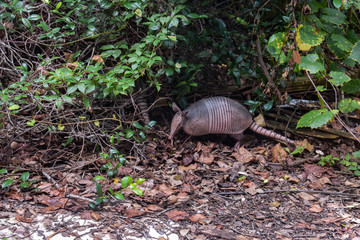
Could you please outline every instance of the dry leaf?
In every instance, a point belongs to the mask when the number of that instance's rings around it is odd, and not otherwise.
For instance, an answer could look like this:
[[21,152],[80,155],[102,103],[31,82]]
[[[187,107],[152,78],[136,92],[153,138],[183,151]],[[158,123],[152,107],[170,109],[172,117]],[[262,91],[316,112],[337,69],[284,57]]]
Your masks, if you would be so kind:
[[300,64],[301,60],[301,56],[300,56],[299,52],[294,50],[293,53],[292,57],[294,62],[297,64]]
[[318,180],[321,184],[328,184],[332,185],[332,184],[331,180],[327,177],[323,177]]
[[197,169],[197,163],[193,164],[192,164],[188,166],[179,166],[178,168],[180,172],[191,170],[193,170]]
[[254,182],[246,181],[245,181],[243,185],[249,188],[245,189],[245,192],[251,194],[251,195],[255,195],[257,193],[256,191],[256,187],[257,187],[255,183]]
[[184,220],[184,219],[188,218],[189,214],[183,211],[173,210],[172,211],[165,213],[167,217],[174,221]]
[[100,56],[102,55],[94,55],[92,58],[92,60],[98,63],[104,63],[104,61],[102,57]]
[[272,162],[283,163],[283,162],[286,158],[288,154],[287,153],[283,148],[282,148],[280,143],[279,143],[274,146],[276,147],[273,147],[271,151],[272,151]]
[[316,164],[304,164],[304,168],[307,175],[310,175],[311,174],[317,177],[321,177],[326,170],[325,168]]
[[245,163],[247,163],[253,161],[255,159],[254,155],[247,150],[243,147],[240,147],[240,148],[230,156],[234,157],[238,162]]
[[31,218],[26,218],[23,216],[16,216],[15,219],[19,222],[30,223],[34,220]]
[[123,211],[125,217],[131,218],[134,217],[140,216],[144,214],[145,212],[146,211],[135,209],[128,209]]
[[145,210],[145,211],[150,212],[151,210],[151,212],[163,210],[164,209],[157,205],[150,205],[146,207]]
[[95,221],[99,221],[101,217],[100,214],[99,214],[95,212],[91,212],[91,216]]
[[305,200],[310,201],[315,200],[315,196],[314,198],[313,196],[309,194],[304,192],[301,192],[297,194],[299,195],[299,196]]
[[318,213],[323,211],[323,209],[319,204],[316,204],[312,205],[310,209],[308,210],[312,212]]
[[193,222],[199,222],[201,220],[206,218],[204,215],[200,214],[196,214],[189,217],[189,219]]
[[165,196],[169,196],[173,194],[174,194],[175,191],[174,191],[165,185],[163,184],[159,186],[159,191],[161,191]]
[[177,196],[173,195],[172,195],[168,197],[168,199],[171,205],[172,204],[173,204],[177,202],[178,200]]
[[206,152],[202,152],[202,153],[199,159],[197,159],[198,162],[206,164],[210,164],[213,163],[214,159],[214,155],[210,154],[212,153]]
[[275,202],[271,202],[270,205],[274,207],[277,207],[281,204],[277,201],[273,201]]

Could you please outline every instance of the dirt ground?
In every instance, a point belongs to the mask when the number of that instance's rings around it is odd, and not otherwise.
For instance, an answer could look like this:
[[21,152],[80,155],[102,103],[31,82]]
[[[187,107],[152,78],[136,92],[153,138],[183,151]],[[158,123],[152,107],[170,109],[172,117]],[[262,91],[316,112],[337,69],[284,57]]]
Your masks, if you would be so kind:
[[[89,208],[89,201],[94,201],[97,193],[93,179],[95,175],[100,175],[100,168],[105,162],[95,154],[85,153],[81,159],[67,154],[58,149],[46,155],[55,157],[47,162],[39,154],[29,155],[23,159],[22,166],[8,175],[1,175],[1,182],[11,176],[16,180],[11,187],[1,189],[0,216],[0,237],[4,239],[178,239],[348,239],[356,240],[360,238],[360,180],[352,172],[341,166],[321,166],[317,164],[321,157],[328,154],[327,150],[334,156],[341,157],[344,153],[354,151],[353,143],[339,139],[333,142],[315,141],[309,144],[306,140],[301,143],[307,146],[304,152],[297,155],[289,155],[286,146],[269,139],[258,137],[258,141],[235,151],[220,139],[194,138],[187,141],[180,137],[172,147],[166,140],[158,139],[141,145],[143,156],[139,157],[135,154],[127,156],[127,163],[118,170],[117,178],[100,182],[104,192],[110,187],[115,191],[121,191],[120,177],[128,175],[134,178],[147,178],[139,188],[143,191],[143,196],[136,195],[129,189],[122,192],[126,198],[122,202],[110,196],[108,202],[100,204],[96,209]],[[21,189],[18,183],[21,173],[32,168],[30,178],[33,182],[30,188]],[[9,172],[17,168],[8,166]]]

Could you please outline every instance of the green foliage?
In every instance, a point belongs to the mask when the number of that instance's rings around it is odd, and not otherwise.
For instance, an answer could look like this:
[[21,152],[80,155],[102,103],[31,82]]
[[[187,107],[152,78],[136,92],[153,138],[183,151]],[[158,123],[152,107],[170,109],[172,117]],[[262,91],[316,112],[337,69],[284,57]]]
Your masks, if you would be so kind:
[[[360,93],[359,80],[355,77],[350,76],[348,71],[342,66],[354,67],[356,62],[360,61],[360,36],[354,31],[360,23],[360,19],[351,14],[354,9],[358,7],[357,3],[350,1],[346,3],[339,1],[333,3],[338,9],[329,8],[325,1],[314,1],[309,3],[312,12],[297,19],[298,23],[297,28],[286,28],[284,25],[285,30],[272,34],[268,41],[268,51],[275,60],[280,64],[289,66],[294,65],[287,56],[293,52],[293,48],[289,47],[296,44],[298,53],[302,54],[299,64],[292,68],[305,70],[320,77],[325,76],[331,84],[338,86],[342,86],[341,90],[347,93]],[[325,109],[313,110],[303,116],[299,121],[297,127],[306,127],[317,128],[325,124],[333,119],[334,115],[340,112],[349,113],[359,108],[358,101],[347,98],[339,102],[338,108],[331,111]],[[325,90],[323,85],[321,90]],[[321,98],[319,102],[324,102]],[[295,39],[291,35],[295,35]]]
[[295,150],[289,154],[293,155],[300,154],[304,151],[304,147],[300,145],[297,145]]
[[[23,82],[17,82],[12,86],[3,89],[0,94],[0,104],[5,103],[9,106],[15,104],[24,103],[23,99],[33,96],[32,101],[52,101],[59,109],[64,102],[73,104],[75,99],[80,97],[87,109],[90,105],[89,96],[94,95],[99,98],[114,97],[120,94],[125,95],[131,94],[136,86],[136,82],[145,82],[141,79],[146,79],[147,86],[155,86],[158,92],[161,88],[161,76],[166,72],[162,70],[164,63],[170,62],[158,54],[160,48],[173,48],[181,36],[176,34],[177,27],[188,25],[190,21],[186,16],[181,13],[185,6],[181,5],[182,1],[167,3],[152,1],[112,1],[104,0],[78,1],[66,0],[55,5],[49,2],[45,2],[50,11],[45,23],[43,18],[29,2],[16,1],[12,4],[2,3],[6,13],[0,14],[0,21],[13,21],[18,29],[33,35],[40,44],[46,41],[46,45],[55,49],[63,47],[65,41],[71,43],[87,39],[94,39],[98,48],[94,48],[96,55],[91,58],[83,58],[88,54],[81,50],[67,57],[67,64],[62,64],[53,71],[44,72],[36,78],[26,79],[34,72],[29,70],[28,66],[24,63],[19,68],[24,74],[22,78],[28,80]],[[126,38],[128,32],[127,25],[135,24],[138,29],[133,39]],[[39,94],[35,91],[29,93],[28,87],[34,84],[47,90],[48,94]],[[38,64],[45,68],[54,64],[59,56],[49,56],[46,61]],[[180,68],[186,66],[185,61],[183,64],[177,63],[168,67],[180,73]],[[190,18],[202,18],[206,16],[192,14]],[[165,74],[170,77],[173,73],[169,69]],[[33,31],[40,34],[34,36]],[[191,87],[197,84],[191,82]],[[54,43],[51,47],[48,42]]]
[[317,54],[308,54],[307,56],[303,56],[301,59],[300,67],[308,71],[313,74],[318,73],[316,72],[324,71],[324,67],[322,61],[321,63]]
[[90,207],[94,209],[100,204],[108,202],[111,196],[118,200],[124,200],[125,198],[122,192],[126,189],[131,189],[133,193],[141,197],[143,193],[141,189],[137,188],[147,179],[141,178],[138,179],[134,182],[133,178],[129,176],[125,176],[121,178],[121,185],[123,189],[121,191],[115,192],[110,186],[105,194],[100,183],[101,182],[106,182],[110,179],[115,178],[118,174],[118,168],[124,165],[127,159],[115,149],[110,149],[109,154],[105,153],[101,153],[99,156],[107,160],[107,163],[102,166],[101,169],[102,171],[106,171],[107,178],[101,175],[98,175],[93,178],[97,194],[97,196],[95,199],[95,203],[89,203]]
[[342,160],[340,158],[334,157],[331,155],[329,155],[321,157],[321,160],[317,163],[322,166],[328,165],[329,166],[333,166],[337,164],[341,165],[348,168],[348,170],[353,171],[356,176],[360,176],[360,165],[353,159],[359,159],[360,157],[360,151],[356,151],[351,154],[349,153],[346,154]]
[[[21,174],[20,179],[20,188],[23,189],[31,187],[31,186],[34,181],[35,180],[31,180],[29,181],[30,174],[29,172],[25,172]],[[14,183],[14,178],[4,180],[1,184],[1,188],[3,189],[10,186]],[[6,174],[8,173],[7,169],[3,169],[5,168],[1,169],[0,170],[0,174]]]
[[311,129],[317,128],[325,124],[329,121],[333,119],[334,115],[338,113],[338,110],[334,110],[330,111],[324,108],[317,110],[313,110],[309,112],[302,116],[298,122],[297,127],[297,128],[304,127],[308,127],[313,128]]

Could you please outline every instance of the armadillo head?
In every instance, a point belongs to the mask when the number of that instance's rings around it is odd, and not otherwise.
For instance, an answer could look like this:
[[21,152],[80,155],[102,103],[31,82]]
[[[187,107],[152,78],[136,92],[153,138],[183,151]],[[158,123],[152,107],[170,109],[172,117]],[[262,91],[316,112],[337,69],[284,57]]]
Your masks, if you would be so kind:
[[178,131],[182,129],[183,125],[183,120],[184,118],[183,113],[178,106],[174,103],[172,103],[172,108],[176,113],[172,120],[170,133],[168,139],[172,140],[175,135]]

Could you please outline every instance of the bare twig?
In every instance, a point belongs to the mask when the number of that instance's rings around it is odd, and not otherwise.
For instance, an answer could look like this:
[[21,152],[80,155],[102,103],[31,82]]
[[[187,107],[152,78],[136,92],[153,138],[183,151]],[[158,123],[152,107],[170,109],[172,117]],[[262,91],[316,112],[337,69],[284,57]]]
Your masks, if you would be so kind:
[[256,47],[257,51],[258,59],[260,66],[266,77],[268,81],[268,83],[271,89],[275,91],[279,100],[280,102],[282,98],[281,96],[281,93],[275,84],[272,77],[271,76],[267,69],[262,56],[262,52],[259,39],[257,37],[256,42]]

